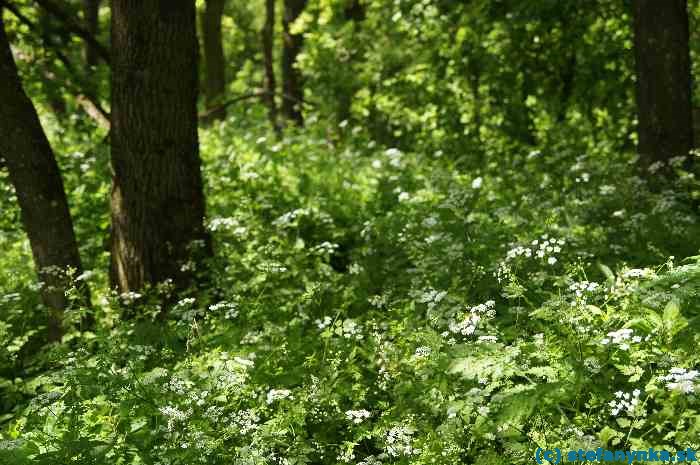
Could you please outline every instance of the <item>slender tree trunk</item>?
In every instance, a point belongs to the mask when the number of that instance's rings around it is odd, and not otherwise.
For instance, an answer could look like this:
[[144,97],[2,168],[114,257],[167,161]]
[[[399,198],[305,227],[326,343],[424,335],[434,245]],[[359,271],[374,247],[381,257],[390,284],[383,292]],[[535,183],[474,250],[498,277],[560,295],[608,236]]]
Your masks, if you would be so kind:
[[225,76],[225,60],[222,41],[222,17],[226,0],[206,0],[205,9],[200,16],[200,22],[204,48],[204,59],[205,81],[204,91],[207,110],[211,111],[208,115],[208,119],[215,120],[225,119],[226,113],[226,107],[220,106],[222,97],[225,92],[226,81]]
[[[84,24],[85,29],[93,38],[97,38],[99,31],[99,16],[100,0],[83,0]],[[92,43],[85,41],[85,58],[88,69],[88,76],[90,73],[90,69],[98,64],[99,58],[99,52]]]
[[276,81],[275,77],[273,52],[274,36],[275,10],[275,0],[266,0],[266,14],[264,27],[261,32],[263,48],[263,57],[265,74],[264,85],[264,94],[263,99],[268,108],[268,116],[271,124],[275,131],[279,132],[277,116],[277,108],[275,100],[276,88]]
[[644,165],[648,166],[657,162],[666,163],[671,158],[680,156],[690,160],[689,152],[693,147],[693,122],[691,100],[691,89],[688,16],[686,0],[635,0],[633,3],[636,69],[636,90],[638,113],[638,131],[639,141],[638,150]]
[[352,0],[347,5],[344,10],[345,18],[352,21],[359,22],[364,21],[366,14],[365,8],[359,0]]
[[285,117],[293,121],[298,125],[303,125],[302,105],[303,99],[303,86],[301,74],[296,66],[297,57],[301,50],[303,43],[303,37],[299,34],[292,34],[290,30],[291,25],[299,16],[303,11],[308,0],[284,0],[284,14],[283,18],[284,40],[282,63],[283,94],[282,107],[282,111]]
[[[5,31],[0,7],[0,73],[3,77],[0,87],[0,153],[4,157],[21,209],[23,224],[29,239],[37,273],[44,285],[41,292],[43,301],[49,310],[48,336],[50,341],[60,340],[62,333],[62,316],[69,303],[65,294],[68,279],[65,272],[69,267],[80,273],[82,268],[62,179],[52,150],[42,128],[34,106],[23,90]],[[88,290],[84,287],[84,304],[89,305]]]
[[[44,76],[42,84],[46,98],[53,112],[57,117],[62,118],[66,111],[66,101],[61,91],[61,87],[56,78],[53,64],[49,62],[47,67],[41,71]],[[61,34],[57,32],[57,25],[53,17],[48,14],[42,9],[38,9],[39,22],[39,26],[42,30],[42,37],[46,48],[56,47],[60,49],[66,48]]]
[[[85,66],[85,92],[92,99],[97,100],[98,90],[97,80],[91,78],[93,74],[93,69],[98,66],[99,57],[99,53],[93,44],[86,40],[84,44]],[[97,38],[99,31],[99,16],[100,0],[83,0],[84,28],[92,37]]]
[[200,244],[203,254],[210,254],[211,245],[203,224],[205,209],[197,131],[197,58],[196,13],[194,0],[112,0],[112,145],[113,184],[111,198],[112,230],[112,281],[122,291],[133,291],[172,278],[177,288],[184,288],[192,282],[193,275],[182,265],[192,257],[191,245]]

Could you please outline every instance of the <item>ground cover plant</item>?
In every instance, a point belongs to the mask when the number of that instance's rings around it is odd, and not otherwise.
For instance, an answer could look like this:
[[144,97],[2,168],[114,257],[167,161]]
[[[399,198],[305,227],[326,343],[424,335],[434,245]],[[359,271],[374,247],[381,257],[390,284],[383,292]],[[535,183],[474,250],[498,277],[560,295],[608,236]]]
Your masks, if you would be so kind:
[[[638,103],[638,85],[670,89],[639,70],[641,37],[655,32],[643,15],[665,17],[652,2],[599,0],[585,6],[546,1],[351,1],[347,0],[180,2],[169,8],[154,0],[97,2],[2,1],[6,51],[0,72],[0,236],[0,464],[260,464],[532,464],[535,449],[700,449],[700,253],[699,187],[693,164],[695,152],[675,153],[685,134],[677,106],[667,127],[677,131],[660,142],[644,132],[644,120],[666,125],[661,99],[679,97],[651,91],[651,110]],[[30,165],[39,134],[24,145],[17,89],[29,96],[62,182],[79,260],[72,266],[44,269],[41,250],[67,246],[54,233],[45,244],[33,234],[26,185],[41,186],[45,170],[18,182],[18,155]],[[699,3],[675,2],[687,13],[687,108],[692,108]],[[201,94],[175,91],[198,81],[190,62],[175,55],[198,54]],[[214,42],[217,28],[224,68],[222,89],[217,90]],[[165,43],[151,32],[179,34],[177,44]],[[90,22],[89,4],[97,5],[97,19]],[[8,62],[19,71],[14,85]],[[43,231],[56,231],[46,216]]]

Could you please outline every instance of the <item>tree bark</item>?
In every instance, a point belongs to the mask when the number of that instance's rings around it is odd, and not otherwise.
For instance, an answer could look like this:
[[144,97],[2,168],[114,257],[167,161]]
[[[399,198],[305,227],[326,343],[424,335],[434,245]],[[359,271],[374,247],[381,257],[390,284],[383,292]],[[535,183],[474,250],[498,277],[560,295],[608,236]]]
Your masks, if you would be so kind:
[[296,66],[297,57],[301,50],[303,43],[303,37],[299,34],[292,34],[290,30],[291,25],[299,16],[303,11],[308,0],[284,0],[284,7],[283,26],[284,34],[282,64],[283,95],[282,106],[282,111],[285,117],[296,123],[299,126],[303,125],[302,105],[303,99],[303,86],[301,73]]
[[[98,37],[99,29],[99,16],[100,0],[83,0],[84,23],[85,30],[94,38]],[[99,52],[92,41],[85,41],[85,58],[88,69],[88,75],[90,75],[90,69],[98,64],[99,58]]]
[[[92,42],[84,40],[85,71],[86,81],[85,93],[90,95],[93,100],[97,100],[97,96],[99,92],[99,87],[95,79],[89,79],[93,74],[93,69],[98,65],[99,57],[99,53]],[[99,31],[99,16],[100,0],[83,0],[84,27],[91,37],[96,38]]]
[[111,279],[120,291],[135,291],[171,278],[177,288],[184,288],[192,283],[193,274],[181,266],[192,257],[190,246],[197,241],[203,254],[211,253],[211,243],[203,225],[205,209],[198,141],[196,104],[198,91],[197,64],[196,10],[194,0],[112,0],[112,78],[111,147],[113,171],[113,182],[111,198],[112,234],[111,252],[112,256]]
[[275,10],[275,0],[266,0],[266,14],[264,27],[261,32],[263,48],[263,58],[265,74],[263,100],[268,108],[268,117],[273,128],[277,132],[279,132],[277,117],[277,107],[275,99],[276,91],[276,81],[275,77],[273,52],[274,36]]
[[688,16],[686,0],[665,0],[661,2],[652,0],[635,0],[633,4],[634,26],[634,40],[636,64],[636,92],[638,112],[638,130],[639,142],[638,149],[643,165],[648,166],[658,162],[667,163],[669,159],[680,156],[690,160],[689,152],[693,147],[693,123],[691,99],[691,87]]
[[205,8],[200,17],[200,22],[203,39],[205,78],[205,84],[204,88],[206,108],[211,111],[207,119],[216,120],[224,119],[226,115],[225,107],[216,108],[225,92],[226,81],[225,76],[225,60],[222,41],[222,26],[221,22],[226,0],[206,0]]
[[[0,86],[0,153],[4,157],[20,206],[23,224],[28,236],[38,277],[44,284],[41,293],[43,302],[49,308],[48,333],[49,342],[60,340],[62,333],[62,316],[69,303],[65,293],[69,282],[65,271],[70,267],[80,274],[82,268],[62,179],[52,150],[44,132],[33,104],[24,92],[5,31],[0,7],[0,73],[3,77]],[[87,288],[83,288],[84,304],[89,305],[89,296]]]

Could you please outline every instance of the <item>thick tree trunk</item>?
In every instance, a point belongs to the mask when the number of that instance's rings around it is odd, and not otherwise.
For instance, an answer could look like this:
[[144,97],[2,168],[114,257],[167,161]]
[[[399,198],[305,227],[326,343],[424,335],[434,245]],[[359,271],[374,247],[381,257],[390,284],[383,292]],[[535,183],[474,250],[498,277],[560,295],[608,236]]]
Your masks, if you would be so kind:
[[[49,341],[60,340],[62,333],[62,315],[69,303],[65,294],[67,283],[66,269],[70,267],[80,273],[82,268],[62,179],[52,150],[42,128],[34,106],[23,90],[5,31],[0,7],[0,74],[3,78],[0,83],[0,153],[4,158],[20,205],[24,227],[28,235],[38,276],[43,283],[42,298],[49,311]],[[89,304],[88,290],[84,288],[85,303]]]
[[633,5],[634,20],[636,71],[636,88],[638,116],[639,153],[645,166],[658,162],[665,163],[671,158],[681,156],[690,160],[688,153],[693,147],[693,128],[692,117],[688,14],[686,0],[634,0]]
[[275,13],[275,0],[266,0],[266,14],[264,27],[261,32],[263,48],[263,58],[265,74],[264,83],[264,94],[263,99],[268,109],[268,116],[271,124],[277,133],[279,130],[277,116],[277,108],[275,99],[276,89],[276,83],[273,56],[274,33]]
[[172,278],[177,288],[183,288],[191,283],[192,275],[181,266],[192,257],[190,247],[195,241],[202,245],[204,254],[210,253],[210,241],[203,225],[205,209],[197,131],[197,60],[196,13],[194,0],[112,0],[112,148],[113,182],[111,199],[112,221],[112,281],[122,291],[133,291]]
[[282,107],[282,111],[286,118],[290,119],[300,126],[303,125],[302,105],[303,99],[303,86],[301,74],[296,66],[297,57],[301,50],[303,42],[303,37],[299,34],[292,34],[290,30],[291,25],[303,11],[308,0],[284,0],[284,7],[283,26],[284,34],[282,64],[283,94]]
[[221,22],[226,0],[206,0],[205,8],[200,17],[200,22],[203,39],[204,55],[205,84],[204,88],[206,107],[209,112],[207,118],[213,120],[224,119],[226,115],[226,108],[220,105],[222,97],[225,91],[226,82],[225,77],[225,60],[222,41],[222,26]]

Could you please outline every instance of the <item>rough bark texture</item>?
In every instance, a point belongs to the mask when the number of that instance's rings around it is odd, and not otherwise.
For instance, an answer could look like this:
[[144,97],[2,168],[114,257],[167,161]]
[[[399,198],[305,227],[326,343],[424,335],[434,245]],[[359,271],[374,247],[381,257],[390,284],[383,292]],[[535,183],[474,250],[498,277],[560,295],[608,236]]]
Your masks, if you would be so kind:
[[222,26],[221,22],[226,0],[207,0],[203,11],[200,17],[201,30],[203,39],[205,82],[204,91],[207,110],[211,110],[206,119],[214,120],[226,118],[226,107],[220,106],[222,97],[225,91],[226,82],[225,77],[225,60],[222,39]]
[[[85,29],[93,38],[97,37],[99,30],[99,16],[100,0],[83,0],[83,7],[85,26],[84,24]],[[99,60],[99,52],[93,43],[89,41],[85,41],[85,59],[89,69],[90,68],[97,65]]]
[[[0,153],[5,159],[11,181],[14,186],[21,210],[23,224],[29,239],[38,276],[45,284],[42,290],[42,298],[49,311],[49,341],[59,340],[62,334],[62,315],[69,303],[65,295],[67,281],[64,270],[69,266],[81,273],[81,264],[71,218],[61,176],[51,148],[42,128],[34,106],[23,90],[5,31],[0,7],[0,74],[3,78],[0,83]],[[90,303],[85,289],[85,304]]]
[[275,13],[275,0],[266,0],[266,14],[264,27],[261,32],[263,49],[263,58],[265,74],[264,83],[264,94],[263,99],[268,109],[268,117],[275,131],[279,131],[277,119],[277,108],[275,100],[276,88],[276,83],[273,56],[274,33]]
[[196,12],[194,0],[112,0],[112,130],[111,134],[113,181],[111,200],[112,220],[112,282],[122,291],[136,291],[147,285],[173,279],[177,287],[182,288],[190,284],[192,275],[180,267],[191,256],[189,246],[195,241],[202,241],[204,254],[210,252],[210,243],[203,224],[205,208],[198,146],[196,105],[198,89],[197,64]]
[[290,30],[291,25],[303,11],[308,0],[284,0],[284,7],[283,26],[284,34],[282,62],[283,97],[282,104],[282,111],[286,118],[290,119],[299,125],[303,125],[302,105],[303,99],[303,86],[301,73],[295,65],[297,57],[301,50],[303,42],[303,37],[299,34],[292,34]]
[[678,156],[687,156],[693,145],[693,125],[692,121],[689,34],[687,4],[686,0],[634,0],[634,19],[636,74],[637,78],[636,89],[638,113],[639,153],[645,166],[657,162],[666,162],[671,158]]

